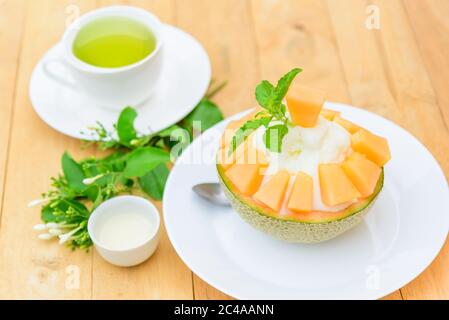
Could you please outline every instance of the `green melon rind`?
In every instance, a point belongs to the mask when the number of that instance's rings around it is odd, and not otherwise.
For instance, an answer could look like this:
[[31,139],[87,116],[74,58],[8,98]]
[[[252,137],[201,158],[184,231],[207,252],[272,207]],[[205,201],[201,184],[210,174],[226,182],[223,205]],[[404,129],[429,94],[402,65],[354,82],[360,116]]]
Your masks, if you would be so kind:
[[232,192],[222,177],[222,172],[217,165],[219,180],[221,185],[234,210],[240,215],[242,219],[256,229],[268,234],[273,237],[285,241],[303,243],[317,243],[329,240],[338,236],[352,228],[362,221],[362,217],[367,213],[374,203],[383,186],[384,175],[383,170],[374,194],[367,201],[365,205],[354,209],[343,218],[331,221],[317,222],[304,222],[296,220],[292,220],[280,219],[263,213],[263,210],[258,210],[241,199]]

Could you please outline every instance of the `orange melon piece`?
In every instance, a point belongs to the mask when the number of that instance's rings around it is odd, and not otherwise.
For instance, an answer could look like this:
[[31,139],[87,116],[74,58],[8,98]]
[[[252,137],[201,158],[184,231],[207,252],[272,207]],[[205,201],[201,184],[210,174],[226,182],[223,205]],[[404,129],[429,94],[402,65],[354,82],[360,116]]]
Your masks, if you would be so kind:
[[341,165],[341,166],[347,176],[360,193],[362,197],[367,197],[373,193],[377,185],[381,172],[381,168],[375,163],[371,161],[361,154],[354,151]]
[[264,204],[275,211],[279,211],[281,207],[283,201],[290,177],[290,175],[286,170],[282,170],[278,172],[266,183],[254,194],[254,198],[258,201]]
[[256,114],[262,111],[262,109],[257,107],[254,111],[245,116],[238,120],[231,121],[226,127],[220,141],[220,147],[223,148],[226,146],[228,146],[236,132],[245,122],[254,118]]
[[360,197],[360,193],[355,187],[346,175],[342,168],[337,164],[319,164],[319,178],[320,184],[321,196],[323,203],[329,206],[333,206],[341,204],[355,199]]
[[227,126],[225,129],[220,141],[220,147],[223,148],[229,145],[236,131],[242,126],[245,121],[238,120],[236,121],[231,121]]
[[352,149],[366,156],[370,160],[382,167],[391,159],[391,155],[387,140],[384,138],[376,135],[366,130],[360,130],[351,136],[351,143]]
[[262,165],[258,164],[236,163],[229,168],[225,173],[228,178],[240,192],[244,195],[250,196],[256,192],[259,188],[263,178],[263,176],[260,171]]
[[217,154],[217,163],[221,165],[222,166],[224,170],[226,170],[233,165],[236,161],[236,154],[230,155],[229,157],[227,148],[223,148],[219,150]]
[[265,152],[255,148],[252,144],[249,144],[245,151],[245,152],[242,158],[237,159],[238,163],[242,161],[246,163],[253,164],[257,163],[261,165],[263,167],[269,166],[269,162]]
[[361,129],[362,128],[349,121],[343,118],[339,115],[336,115],[333,120],[335,122],[344,128],[350,133],[352,134],[355,133]]
[[325,118],[330,121],[333,121],[335,117],[335,116],[340,115],[340,112],[328,109],[324,109],[321,111],[321,115]]
[[322,108],[325,98],[325,92],[316,89],[300,86],[295,86],[289,90],[286,96],[286,100],[288,109],[294,124],[304,127],[311,127],[315,126],[317,120]]
[[234,164],[237,163],[255,164],[259,164],[263,167],[267,167],[269,164],[269,162],[265,152],[255,148],[252,143],[252,136],[250,135],[243,143],[239,145],[233,153],[229,154],[229,145],[223,148],[218,151],[218,156],[217,163],[221,165],[225,171]]
[[287,209],[297,212],[308,212],[312,210],[313,200],[313,181],[312,177],[300,171],[296,176],[294,184],[287,205]]
[[217,163],[221,165],[224,169],[225,170],[227,169],[237,162],[237,160],[242,158],[243,157],[244,157],[247,152],[248,145],[246,141],[244,143],[240,144],[237,148],[233,153],[229,154],[229,146],[224,147],[219,150],[218,155]]

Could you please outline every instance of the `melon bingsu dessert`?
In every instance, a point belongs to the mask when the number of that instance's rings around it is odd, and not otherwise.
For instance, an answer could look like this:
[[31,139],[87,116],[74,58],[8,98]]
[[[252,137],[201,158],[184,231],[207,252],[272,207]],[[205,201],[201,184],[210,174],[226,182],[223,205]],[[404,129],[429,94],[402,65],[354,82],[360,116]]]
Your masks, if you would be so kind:
[[253,227],[276,238],[291,242],[316,243],[331,239],[356,226],[374,202],[382,188],[384,179],[383,167],[391,158],[387,140],[347,120],[338,112],[323,108],[325,94],[319,90],[291,84],[301,69],[293,69],[279,80],[276,86],[265,80],[256,87],[256,98],[261,107],[248,115],[229,124],[222,137],[217,155],[217,170],[224,191],[236,212]]

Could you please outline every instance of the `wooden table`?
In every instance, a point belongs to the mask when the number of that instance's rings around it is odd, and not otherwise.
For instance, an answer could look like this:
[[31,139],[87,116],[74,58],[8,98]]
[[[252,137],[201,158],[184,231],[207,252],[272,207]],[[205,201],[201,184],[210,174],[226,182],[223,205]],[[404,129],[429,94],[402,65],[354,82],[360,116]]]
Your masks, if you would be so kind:
[[[31,227],[39,221],[39,208],[27,209],[27,203],[49,187],[49,178],[60,170],[60,156],[65,149],[79,157],[92,151],[80,151],[80,142],[55,131],[44,124],[33,111],[28,96],[28,84],[32,70],[38,60],[61,36],[67,23],[71,23],[78,10],[82,13],[110,4],[123,3],[139,6],[155,12],[164,22],[178,26],[191,33],[203,43],[212,61],[214,79],[227,80],[229,84],[216,98],[224,113],[230,115],[255,104],[253,94],[255,86],[261,79],[275,80],[286,71],[295,66],[301,66],[306,70],[300,75],[304,83],[327,90],[329,100],[349,103],[377,113],[398,123],[420,139],[436,157],[449,176],[449,19],[449,0],[252,0],[130,0],[126,1],[80,0],[0,0],[0,200],[1,214],[0,237],[0,298],[161,299],[201,299],[230,298],[211,287],[194,275],[176,254],[163,230],[159,249],[154,257],[142,265],[132,268],[118,268],[105,263],[94,250],[73,252],[57,244],[38,240]],[[387,298],[395,299],[449,299],[449,242],[428,269],[416,279]],[[378,12],[380,21],[371,20]]]

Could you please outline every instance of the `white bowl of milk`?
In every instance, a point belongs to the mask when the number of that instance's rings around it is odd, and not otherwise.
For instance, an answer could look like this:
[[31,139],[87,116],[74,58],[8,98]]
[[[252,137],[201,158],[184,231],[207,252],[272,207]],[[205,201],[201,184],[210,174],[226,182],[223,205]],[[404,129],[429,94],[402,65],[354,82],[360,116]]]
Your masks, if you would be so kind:
[[157,208],[150,202],[142,197],[134,196],[118,196],[104,202],[93,211],[88,222],[88,232],[94,244],[96,249],[103,258],[112,264],[119,266],[133,266],[141,263],[146,260],[153,254],[157,247],[159,240],[160,217]]

